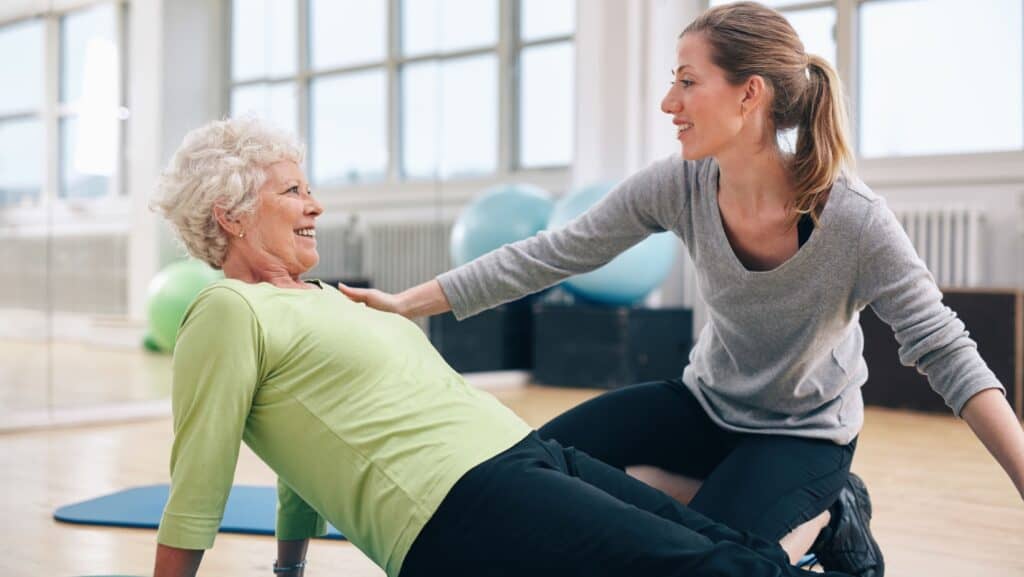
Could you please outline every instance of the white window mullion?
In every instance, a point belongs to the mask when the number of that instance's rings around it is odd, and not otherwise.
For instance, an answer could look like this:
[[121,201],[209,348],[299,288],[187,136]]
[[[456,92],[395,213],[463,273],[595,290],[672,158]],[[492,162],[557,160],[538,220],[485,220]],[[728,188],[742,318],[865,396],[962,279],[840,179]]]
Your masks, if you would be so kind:
[[235,85],[233,82],[234,75],[233,66],[233,38],[236,33],[232,18],[233,5],[236,0],[228,0],[221,5],[223,11],[221,15],[222,21],[227,29],[227,34],[224,35],[222,39],[223,44],[221,53],[223,58],[222,63],[222,70],[227,81],[221,83],[221,103],[222,117],[227,117],[231,115],[231,99],[233,90]]
[[402,31],[401,14],[401,0],[388,0],[388,11],[387,26],[388,34],[386,64],[387,90],[388,105],[387,110],[387,128],[388,164],[386,180],[392,183],[397,183],[401,181],[402,165],[401,150],[403,145],[402,138],[403,131],[401,109],[400,61],[401,55],[401,35]]
[[50,15],[45,18],[45,66],[44,99],[41,115],[45,134],[44,141],[46,149],[44,159],[45,173],[40,199],[39,207],[49,215],[57,199],[60,185],[60,154],[59,131],[60,116],[59,112],[60,86],[60,16]]
[[[296,40],[298,42],[296,70],[298,71],[298,77],[294,79],[297,102],[297,136],[301,142],[308,142],[310,131],[309,100],[310,71],[309,36],[310,32],[309,19],[309,0],[298,0],[298,32]],[[307,173],[309,168],[309,162],[307,158]]]
[[860,151],[859,124],[855,121],[859,113],[858,83],[859,79],[857,19],[859,0],[837,0],[836,5],[837,14],[835,35],[836,39],[838,73],[846,91],[849,107],[849,112],[851,121],[849,126],[854,154],[859,157]]
[[128,97],[128,85],[126,81],[128,68],[128,51],[125,49],[128,43],[128,16],[129,4],[125,3],[117,5],[115,27],[115,44],[118,65],[117,74],[117,96],[118,100],[116,108],[117,114],[115,134],[116,157],[115,168],[111,184],[110,194],[119,198],[127,195],[126,160],[125,156],[127,131],[125,121],[122,117],[127,109]]
[[519,168],[518,149],[519,121],[518,114],[518,97],[519,75],[518,71],[519,53],[518,24],[519,0],[499,0],[499,35],[497,48],[499,67],[498,140],[498,152],[497,175],[501,177],[512,174]]

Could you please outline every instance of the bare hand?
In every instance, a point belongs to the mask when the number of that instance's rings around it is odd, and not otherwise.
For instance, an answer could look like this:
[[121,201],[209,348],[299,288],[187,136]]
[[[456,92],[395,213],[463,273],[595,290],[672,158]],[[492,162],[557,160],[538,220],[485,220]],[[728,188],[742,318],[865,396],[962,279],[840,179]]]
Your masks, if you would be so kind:
[[386,312],[403,314],[398,297],[393,294],[374,289],[366,289],[350,287],[342,283],[338,283],[338,287],[340,291],[354,302],[363,303],[372,308]]

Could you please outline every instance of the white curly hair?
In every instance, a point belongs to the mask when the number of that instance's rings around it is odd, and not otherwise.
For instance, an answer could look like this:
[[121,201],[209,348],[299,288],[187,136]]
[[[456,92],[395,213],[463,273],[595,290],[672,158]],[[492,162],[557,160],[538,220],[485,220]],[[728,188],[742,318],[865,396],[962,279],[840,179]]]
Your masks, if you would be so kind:
[[232,218],[255,212],[259,198],[257,192],[267,179],[265,169],[276,162],[291,161],[302,164],[305,149],[293,136],[274,128],[254,117],[245,117],[211,122],[188,133],[160,177],[156,195],[149,206],[168,220],[188,253],[217,269],[221,268],[227,252],[227,233],[219,225],[214,215],[214,206],[220,206]]

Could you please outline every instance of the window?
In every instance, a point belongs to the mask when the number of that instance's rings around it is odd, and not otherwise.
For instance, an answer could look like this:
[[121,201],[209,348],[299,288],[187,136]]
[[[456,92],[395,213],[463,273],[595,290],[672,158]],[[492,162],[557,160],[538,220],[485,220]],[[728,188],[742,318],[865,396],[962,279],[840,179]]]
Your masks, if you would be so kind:
[[569,165],[571,160],[574,104],[574,45],[572,41],[575,19],[575,2],[571,0],[523,0],[521,4],[520,25],[520,60],[518,162],[524,168]]
[[818,55],[826,60],[835,68],[837,64],[837,50],[835,37],[836,11],[834,7],[827,6],[814,8],[797,9],[786,11],[785,15],[803,42],[806,53]]
[[[804,44],[805,52],[821,56],[835,66],[837,61],[836,52],[835,28],[837,12],[833,2],[809,2],[805,0],[762,0],[761,3],[779,10],[789,21]],[[709,6],[714,6],[732,3],[736,0],[712,0]]]
[[401,80],[402,120],[402,174],[408,178],[422,178],[485,175],[495,172],[498,155],[498,59],[492,52],[468,57],[419,61],[403,65]]
[[[859,58],[860,62],[859,109],[860,153],[865,157],[927,155],[1017,150],[1024,148],[1024,61],[1022,4],[1021,0],[977,0],[967,5],[955,0],[898,0],[882,2],[864,2],[860,7]],[[914,29],[912,38],[905,32]]]
[[43,71],[45,30],[43,19],[33,19],[12,24],[0,28],[0,54],[20,56],[0,58],[0,86],[18,88],[0,91],[0,207],[17,206],[32,206],[38,204],[43,186],[45,149],[42,116],[44,85]]
[[[0,59],[0,85],[18,88],[0,93],[0,208],[40,207],[50,199],[57,201],[99,198],[117,194],[123,121],[128,116],[123,104],[121,77],[121,28],[124,21],[119,3],[100,3],[85,8],[13,23],[0,28],[0,53],[19,56]],[[55,70],[46,61],[47,35],[53,30],[57,56]],[[56,134],[56,158],[48,154],[47,134]],[[57,78],[56,93],[47,88],[46,77]],[[55,182],[47,177],[55,174]]]
[[234,86],[230,95],[230,110],[233,115],[255,114],[290,132],[297,132],[299,96],[295,76],[298,70],[298,16],[296,0],[238,0],[232,14],[231,59],[231,78]]
[[113,4],[100,4],[92,7],[63,15],[60,24],[60,52],[61,56],[59,102],[60,178],[58,193],[59,198],[94,198],[108,195],[117,168],[119,128],[118,114],[119,96],[119,71],[117,31],[117,7]]
[[499,61],[496,50],[499,38],[499,2],[495,0],[403,0],[402,7],[401,73],[400,77],[401,175],[406,178],[446,178],[492,174],[497,170],[499,151],[498,129]]
[[487,178],[524,169],[566,168],[572,157],[575,0],[237,0],[232,1],[231,115],[255,114],[305,138],[309,146],[309,174],[315,185],[327,186],[434,179]]
[[[956,0],[858,0],[823,2],[785,0],[763,2],[780,10],[793,24],[809,52],[819,53],[835,65],[842,59],[848,66],[838,66],[846,87],[855,87],[851,96],[859,156],[865,159],[1024,151],[1024,4],[1019,0],[983,0],[967,3]],[[845,25],[847,45],[836,45],[837,30]],[[721,0],[711,0],[710,6],[728,3]]]
[[387,110],[387,79],[383,69],[370,69],[356,72],[326,76],[314,80],[311,89],[311,107],[310,146],[312,150],[312,181],[321,184],[331,184],[342,182],[370,181],[383,179],[387,171],[388,153],[386,134]]

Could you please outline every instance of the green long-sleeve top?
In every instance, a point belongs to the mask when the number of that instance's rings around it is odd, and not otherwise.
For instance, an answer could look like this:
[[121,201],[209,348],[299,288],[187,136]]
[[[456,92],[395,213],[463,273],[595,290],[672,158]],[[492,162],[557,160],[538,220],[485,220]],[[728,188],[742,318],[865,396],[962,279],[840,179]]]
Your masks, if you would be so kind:
[[279,498],[276,531],[278,538],[291,540],[324,535],[327,520],[391,576],[397,575],[412,543],[453,485],[469,469],[515,444],[529,433],[530,427],[494,398],[469,386],[440,356],[414,322],[352,302],[335,289],[318,284],[321,290],[281,289],[265,283],[250,284],[226,278],[205,289],[186,312],[174,351],[172,402],[175,434],[171,460],[171,489],[158,534],[158,543],[185,549],[211,548],[232,482],[242,440],[277,473]]

